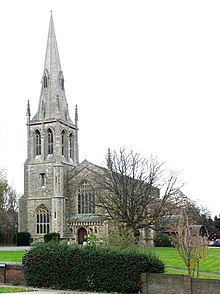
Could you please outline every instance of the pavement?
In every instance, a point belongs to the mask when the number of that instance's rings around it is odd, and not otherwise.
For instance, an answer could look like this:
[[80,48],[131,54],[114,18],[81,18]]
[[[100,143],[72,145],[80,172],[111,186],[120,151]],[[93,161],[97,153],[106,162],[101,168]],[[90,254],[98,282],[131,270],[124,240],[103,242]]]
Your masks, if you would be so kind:
[[18,289],[19,288],[27,290],[25,291],[31,290],[28,292],[12,292],[15,294],[23,294],[21,293],[30,294],[34,294],[34,292],[37,292],[37,294],[47,294],[58,293],[62,294],[73,293],[77,294],[82,293],[89,293],[87,292],[81,292],[77,291],[73,292],[74,291],[60,290],[44,289],[40,289],[27,287],[23,286],[19,286],[5,285],[0,283],[0,289],[1,287],[8,288],[14,288]]
[[31,246],[0,246],[0,251],[27,251],[31,249]]
[[34,288],[22,286],[17,286],[7,285],[0,283],[0,289],[1,287],[8,288],[17,288],[15,289],[21,288],[26,290],[26,291],[30,290],[30,292],[12,292],[15,294],[23,294],[21,293],[30,294],[34,294],[34,292],[38,292],[35,294],[50,294],[54,293],[65,294],[71,294],[69,293],[76,294],[96,294],[98,293],[86,292],[75,291],[61,290],[43,289]]

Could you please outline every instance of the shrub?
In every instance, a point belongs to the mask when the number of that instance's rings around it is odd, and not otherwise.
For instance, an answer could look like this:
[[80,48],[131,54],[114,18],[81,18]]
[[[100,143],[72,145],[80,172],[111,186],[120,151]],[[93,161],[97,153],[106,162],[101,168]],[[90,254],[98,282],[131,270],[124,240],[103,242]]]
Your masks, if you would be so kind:
[[17,246],[29,246],[30,244],[30,233],[28,232],[19,232],[18,234],[17,232],[16,239]]
[[44,242],[45,242],[47,243],[51,241],[55,242],[59,242],[60,240],[60,234],[55,232],[50,232],[52,233],[45,234],[44,237]]
[[93,247],[99,246],[101,242],[100,241],[96,234],[92,233],[90,234],[86,237],[86,241],[88,246],[95,246]]
[[161,233],[155,238],[154,243],[155,247],[172,247],[172,241],[170,235],[169,235],[165,233]]
[[107,244],[110,246],[117,247],[121,247],[125,248],[130,247],[135,245],[135,240],[133,232],[126,227],[125,225],[120,225],[122,226],[117,226],[110,232],[107,240]]
[[31,250],[24,255],[23,260],[23,268],[27,285],[35,287],[42,287],[60,289],[65,289],[87,291],[112,292],[127,292],[131,293],[139,291],[141,286],[140,279],[141,272],[164,272],[164,266],[162,262],[157,259],[155,255],[151,254],[142,254],[136,250],[132,249],[124,249],[107,247],[87,246],[70,246],[66,244],[49,242],[35,245]]

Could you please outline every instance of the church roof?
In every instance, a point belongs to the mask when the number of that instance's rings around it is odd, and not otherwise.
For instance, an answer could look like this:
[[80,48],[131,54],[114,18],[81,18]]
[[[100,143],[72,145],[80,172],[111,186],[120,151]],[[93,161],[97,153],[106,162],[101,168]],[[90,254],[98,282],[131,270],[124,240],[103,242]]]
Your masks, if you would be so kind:
[[85,159],[86,160],[84,160],[75,167],[74,168],[71,172],[72,172],[72,176],[73,174],[74,176],[80,172],[85,169],[87,169],[94,172],[95,171],[99,171],[105,169],[102,167],[92,163]]
[[75,215],[73,216],[69,216],[68,218],[68,222],[72,225],[76,224],[79,225],[99,225],[103,223],[103,218],[101,216],[95,215]]
[[64,76],[61,67],[60,59],[58,49],[52,14],[51,13],[49,28],[47,43],[46,53],[45,58],[42,81],[41,80],[42,85],[39,103],[38,110],[36,114],[32,120],[32,122],[41,121],[61,120],[69,124],[73,124],[69,116],[68,106],[65,93],[64,84]]

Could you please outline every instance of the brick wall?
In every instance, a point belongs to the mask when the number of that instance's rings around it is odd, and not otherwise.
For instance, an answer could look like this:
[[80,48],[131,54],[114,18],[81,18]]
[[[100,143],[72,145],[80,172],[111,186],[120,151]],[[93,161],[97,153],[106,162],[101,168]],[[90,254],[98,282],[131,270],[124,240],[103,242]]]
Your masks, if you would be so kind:
[[25,285],[25,281],[24,276],[22,271],[22,267],[21,263],[12,263],[6,262],[8,263],[0,263],[0,283],[14,283],[18,284]]

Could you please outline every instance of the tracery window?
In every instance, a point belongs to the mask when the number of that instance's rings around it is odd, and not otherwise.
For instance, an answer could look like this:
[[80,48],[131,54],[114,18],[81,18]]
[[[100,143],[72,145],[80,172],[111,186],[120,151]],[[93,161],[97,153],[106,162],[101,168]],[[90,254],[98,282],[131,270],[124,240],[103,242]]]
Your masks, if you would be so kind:
[[48,141],[48,154],[53,154],[53,133],[51,129],[48,129],[47,133]]
[[36,211],[36,228],[37,234],[46,234],[50,232],[50,219],[49,212],[48,208],[44,205],[42,205],[44,204],[40,205]]
[[35,149],[36,147],[35,152],[36,155],[41,155],[41,135],[39,130],[36,130],[35,135]]
[[95,213],[95,193],[93,188],[87,181],[83,181],[79,187],[78,192],[78,214],[84,214]]

